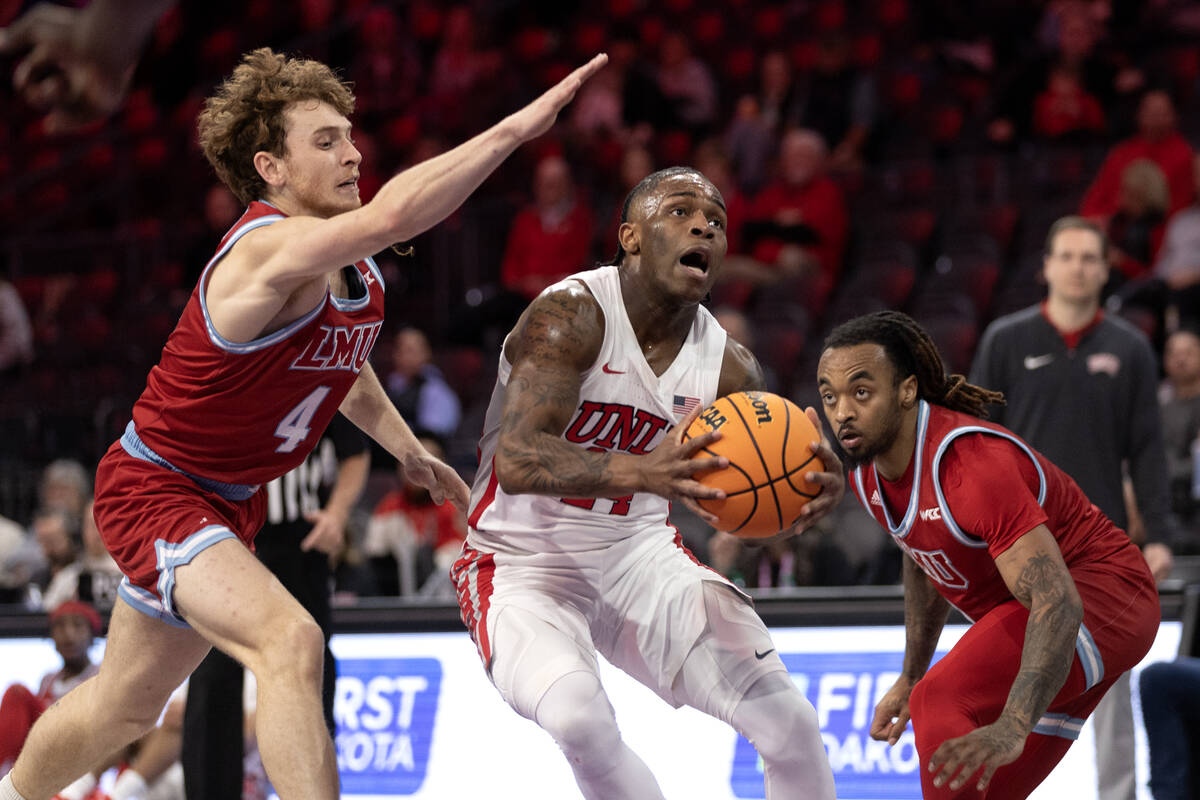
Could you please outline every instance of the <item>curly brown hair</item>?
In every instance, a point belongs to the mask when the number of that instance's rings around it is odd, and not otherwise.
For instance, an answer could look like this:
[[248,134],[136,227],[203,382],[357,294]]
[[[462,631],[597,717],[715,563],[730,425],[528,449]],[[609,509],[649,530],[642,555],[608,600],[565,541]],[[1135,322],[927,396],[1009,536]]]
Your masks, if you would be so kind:
[[316,99],[327,103],[345,117],[353,112],[355,100],[348,83],[341,81],[329,67],[317,61],[286,57],[268,48],[259,48],[245,55],[242,62],[206,102],[198,120],[199,145],[218,176],[243,203],[248,204],[264,195],[265,183],[253,164],[254,154],[262,150],[283,157],[285,136],[284,111],[289,105],[298,101]]

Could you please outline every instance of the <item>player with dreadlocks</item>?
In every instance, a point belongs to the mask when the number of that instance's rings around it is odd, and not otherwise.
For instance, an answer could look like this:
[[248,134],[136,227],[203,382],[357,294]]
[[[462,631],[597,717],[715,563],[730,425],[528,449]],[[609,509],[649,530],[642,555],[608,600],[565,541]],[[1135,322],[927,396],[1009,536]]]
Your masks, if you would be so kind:
[[[895,746],[912,718],[925,798],[1025,798],[1058,763],[1109,686],[1143,657],[1154,639],[1160,617],[1156,587],[1142,556],[1126,535],[1098,510],[1067,475],[1007,429],[981,419],[986,405],[1002,402],[1002,395],[967,383],[962,375],[947,375],[939,351],[922,328],[903,313],[881,312],[854,319],[834,329],[826,340],[817,371],[823,409],[851,471],[849,482],[864,507],[890,534],[904,552],[906,647],[901,675],[877,705],[870,735]],[[928,667],[951,604],[974,623],[938,664]]]

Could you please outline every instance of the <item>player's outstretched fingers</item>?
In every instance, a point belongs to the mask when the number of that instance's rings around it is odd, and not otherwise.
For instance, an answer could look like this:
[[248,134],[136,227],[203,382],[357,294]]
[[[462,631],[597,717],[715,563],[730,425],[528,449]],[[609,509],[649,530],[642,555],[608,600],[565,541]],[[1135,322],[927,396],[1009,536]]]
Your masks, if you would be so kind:
[[78,10],[51,3],[40,3],[14,21],[7,28],[0,28],[0,54],[10,54],[31,48],[40,43],[66,41],[78,14]]
[[718,521],[718,517],[705,509],[692,497],[682,496],[679,499],[684,506],[694,514],[708,524],[713,525]]

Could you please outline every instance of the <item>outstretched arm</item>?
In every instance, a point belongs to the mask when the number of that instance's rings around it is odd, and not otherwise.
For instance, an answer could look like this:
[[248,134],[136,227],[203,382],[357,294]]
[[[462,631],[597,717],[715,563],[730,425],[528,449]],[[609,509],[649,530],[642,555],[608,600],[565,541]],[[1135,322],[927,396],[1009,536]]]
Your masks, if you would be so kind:
[[958,790],[982,767],[983,771],[977,784],[978,791],[984,789],[997,768],[1013,761],[1020,756],[1027,738],[1067,679],[1073,661],[1076,637],[1083,617],[1082,601],[1055,539],[1045,525],[1040,525],[1020,538],[996,560],[996,565],[1014,597],[1029,609],[1020,667],[1000,716],[995,722],[942,744],[931,758],[930,770],[942,769],[934,784],[939,786],[949,781],[951,790]]
[[579,68],[537,99],[484,132],[453,149],[410,168],[388,180],[371,201],[360,208],[324,220],[313,217],[291,217],[251,233],[225,260],[235,259],[264,282],[286,293],[306,280],[379,252],[394,243],[411,239],[449,216],[517,147],[547,131],[581,85],[608,62],[603,53]]
[[595,361],[603,338],[604,316],[593,296],[579,283],[542,294],[528,307],[510,337],[505,353],[513,367],[508,381],[495,461],[495,475],[504,492],[573,497],[608,497],[646,491],[681,500],[703,514],[692,498],[720,498],[724,493],[704,487],[690,478],[694,472],[726,466],[726,459],[707,458],[691,460],[690,455],[719,437],[714,432],[682,443],[682,434],[700,409],[672,429],[654,451],[644,456],[610,452],[593,452],[562,440],[561,435],[578,407],[583,374]]
[[369,362],[364,367],[340,406],[341,413],[354,424],[378,442],[398,459],[406,480],[428,489],[434,502],[439,504],[448,499],[465,512],[469,501],[469,488],[450,466],[430,454],[418,440],[386,394]]
[[894,685],[881,699],[876,708],[870,734],[875,740],[886,740],[891,745],[895,745],[907,727],[910,718],[909,699],[912,689],[927,671],[951,607],[907,553],[903,558],[903,577],[905,604],[906,643],[901,674]]

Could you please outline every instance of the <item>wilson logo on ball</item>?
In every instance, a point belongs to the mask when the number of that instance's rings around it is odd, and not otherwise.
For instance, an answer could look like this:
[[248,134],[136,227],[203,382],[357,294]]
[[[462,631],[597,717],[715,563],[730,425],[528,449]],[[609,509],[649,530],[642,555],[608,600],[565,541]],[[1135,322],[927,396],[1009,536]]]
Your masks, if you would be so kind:
[[791,401],[768,392],[739,392],[720,398],[702,412],[685,433],[689,439],[717,429],[721,430],[722,438],[696,453],[694,457],[724,456],[730,461],[727,468],[695,474],[695,479],[704,485],[723,490],[727,496],[721,500],[697,500],[700,505],[718,518],[715,527],[742,537],[759,538],[771,536],[789,527],[797,521],[804,506],[821,492],[820,485],[804,480],[807,473],[824,471],[824,466],[810,449],[810,444],[819,442],[820,434],[805,413]]

